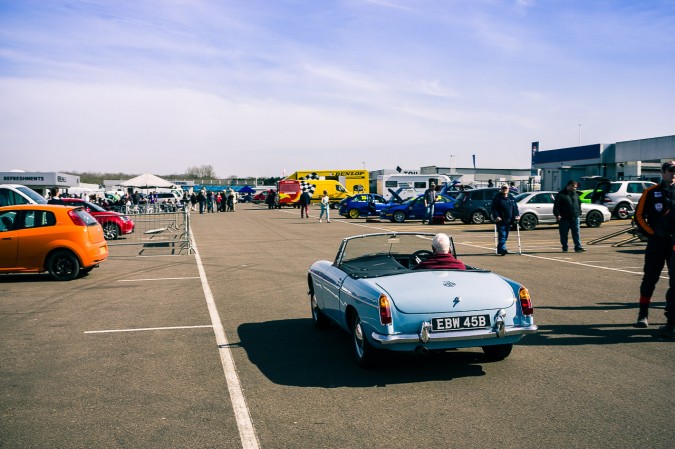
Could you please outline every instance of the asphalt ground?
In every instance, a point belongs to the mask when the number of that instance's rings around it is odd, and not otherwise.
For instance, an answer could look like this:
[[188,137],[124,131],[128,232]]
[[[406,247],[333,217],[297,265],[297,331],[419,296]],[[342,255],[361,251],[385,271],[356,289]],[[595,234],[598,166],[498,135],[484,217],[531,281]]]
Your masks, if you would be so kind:
[[[665,271],[655,291],[650,329],[634,329],[645,244],[611,247],[618,239],[587,247],[587,253],[561,253],[555,225],[521,233],[522,255],[495,256],[493,226],[452,223],[422,227],[419,221],[400,224],[338,218],[319,224],[315,217],[301,220],[298,210],[271,210],[255,205],[238,205],[237,212],[191,216],[197,255],[178,255],[156,248],[152,253],[133,246],[111,246],[110,259],[85,277],[69,282],[52,282],[44,275],[0,275],[0,448],[184,448],[247,447],[278,448],[547,447],[671,448],[675,440],[674,342],[655,337],[656,327],[662,323],[667,277]],[[319,332],[310,320],[306,269],[317,259],[332,260],[342,237],[386,230],[447,232],[454,237],[460,258],[468,264],[490,269],[524,284],[531,292],[540,333],[524,337],[505,361],[487,363],[479,349],[458,350],[428,357],[395,355],[375,370],[362,370],[351,359],[349,336],[335,327]],[[628,221],[612,221],[597,229],[581,228],[583,242],[627,228]],[[517,234],[510,234],[508,250],[518,252]]]

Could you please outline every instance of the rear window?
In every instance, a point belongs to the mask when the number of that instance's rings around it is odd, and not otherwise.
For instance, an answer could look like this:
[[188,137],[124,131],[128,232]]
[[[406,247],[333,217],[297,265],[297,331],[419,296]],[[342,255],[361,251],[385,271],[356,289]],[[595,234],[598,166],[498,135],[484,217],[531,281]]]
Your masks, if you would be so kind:
[[39,227],[52,226],[56,224],[56,220],[53,212],[49,211],[44,211],[41,210],[37,211],[26,211],[24,215],[24,228],[34,228]]
[[607,193],[614,193],[618,192],[621,187],[621,183],[612,183],[611,182],[610,187]]
[[87,226],[97,225],[97,220],[83,209],[76,209],[72,211],[79,216],[84,222]]

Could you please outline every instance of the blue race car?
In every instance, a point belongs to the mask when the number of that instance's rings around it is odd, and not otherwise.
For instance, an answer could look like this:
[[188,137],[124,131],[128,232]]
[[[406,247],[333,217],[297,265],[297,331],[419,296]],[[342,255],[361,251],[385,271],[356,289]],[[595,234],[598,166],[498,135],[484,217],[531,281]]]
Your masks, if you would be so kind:
[[[380,219],[386,219],[393,222],[402,223],[406,220],[413,219],[423,220],[425,218],[426,210],[424,203],[424,198],[422,194],[414,198],[411,198],[400,204],[389,204],[380,211]],[[437,194],[434,210],[434,217],[438,217],[443,216],[447,222],[455,219],[452,212],[454,208],[455,199],[449,196],[442,194]]]
[[339,215],[354,219],[364,216],[372,215],[379,216],[381,210],[386,206],[387,202],[382,195],[376,194],[358,194],[341,201],[339,205]]
[[[489,360],[502,360],[510,354],[514,344],[524,336],[538,330],[533,319],[533,308],[529,292],[523,285],[486,270],[469,266],[464,269],[414,269],[418,264],[430,256],[430,242],[435,234],[406,232],[361,235],[344,238],[333,261],[321,260],[310,265],[307,276],[311,312],[315,327],[322,329],[332,323],[352,334],[351,346],[356,361],[359,365],[367,367],[377,363],[384,350],[424,353],[459,348],[481,347]],[[450,250],[455,257],[454,242],[450,239]]]

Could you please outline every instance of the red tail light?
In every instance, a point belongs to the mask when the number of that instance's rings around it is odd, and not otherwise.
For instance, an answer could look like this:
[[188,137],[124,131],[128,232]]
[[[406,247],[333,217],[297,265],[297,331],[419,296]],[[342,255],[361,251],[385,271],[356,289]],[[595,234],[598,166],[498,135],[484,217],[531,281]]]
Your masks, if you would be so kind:
[[86,223],[81,219],[83,218],[79,217],[75,211],[75,209],[68,210],[68,214],[72,221],[76,226],[86,226]]
[[388,299],[385,295],[381,295],[379,299],[379,308],[380,320],[382,325],[387,325],[392,323],[392,319],[390,303]]
[[522,310],[524,315],[529,316],[533,314],[533,309],[531,299],[528,291],[525,287],[521,286],[519,290],[519,296]]

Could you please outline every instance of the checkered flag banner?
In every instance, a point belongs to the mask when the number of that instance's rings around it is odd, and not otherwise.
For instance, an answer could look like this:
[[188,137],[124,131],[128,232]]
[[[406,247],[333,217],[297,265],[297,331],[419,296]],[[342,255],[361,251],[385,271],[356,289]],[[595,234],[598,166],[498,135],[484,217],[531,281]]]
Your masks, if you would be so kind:
[[312,173],[304,177],[300,178],[300,185],[303,192],[307,191],[311,195],[313,195],[317,185],[310,183],[311,180],[316,180],[320,179],[316,173]]

